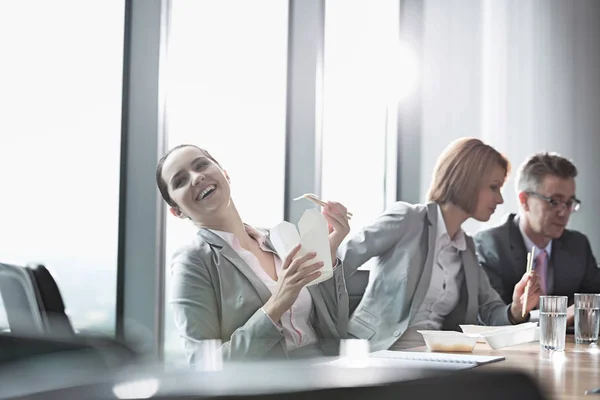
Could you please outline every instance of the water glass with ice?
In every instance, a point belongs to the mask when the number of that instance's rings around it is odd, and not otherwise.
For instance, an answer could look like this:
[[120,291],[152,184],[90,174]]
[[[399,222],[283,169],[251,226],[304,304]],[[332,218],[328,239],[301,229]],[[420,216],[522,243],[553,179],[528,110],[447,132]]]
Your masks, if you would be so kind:
[[543,350],[561,351],[565,350],[566,329],[567,311],[567,302],[568,298],[565,296],[540,296],[540,315],[539,319],[540,327],[540,345]]
[[220,339],[208,339],[204,340],[198,340],[193,342],[193,349],[194,347],[192,363],[193,369],[197,371],[219,371],[223,369],[222,343]]
[[599,336],[600,324],[600,294],[575,294],[574,298],[575,300],[574,306],[575,318],[575,342],[578,344],[597,344]]

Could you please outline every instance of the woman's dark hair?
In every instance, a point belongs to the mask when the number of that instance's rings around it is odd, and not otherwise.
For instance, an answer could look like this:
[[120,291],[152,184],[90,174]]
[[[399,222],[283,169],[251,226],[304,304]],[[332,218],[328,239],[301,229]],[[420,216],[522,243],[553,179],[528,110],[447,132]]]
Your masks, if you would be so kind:
[[175,151],[179,149],[187,147],[191,147],[195,148],[204,152],[207,157],[218,165],[220,165],[207,151],[195,145],[189,144],[181,144],[169,150],[166,154],[162,156],[158,162],[157,166],[156,175],[156,181],[157,185],[162,197],[165,201],[170,207],[179,207],[174,201],[169,194],[168,189],[167,183],[163,180],[162,176],[162,172],[163,166],[167,158]]

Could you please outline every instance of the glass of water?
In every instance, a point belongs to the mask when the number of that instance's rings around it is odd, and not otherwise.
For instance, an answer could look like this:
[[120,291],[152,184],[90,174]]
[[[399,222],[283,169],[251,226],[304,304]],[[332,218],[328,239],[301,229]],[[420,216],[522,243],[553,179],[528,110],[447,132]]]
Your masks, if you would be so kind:
[[343,365],[347,367],[363,368],[368,367],[369,357],[369,343],[367,340],[359,339],[342,339],[340,342],[340,357],[343,361]]
[[342,339],[340,342],[340,357],[355,359],[364,359],[369,357],[369,343],[367,340],[359,339]]
[[567,296],[540,296],[540,315],[539,319],[540,327],[540,347],[545,350],[564,351],[565,349],[566,330],[567,310]]
[[597,344],[599,335],[600,325],[600,294],[575,294],[574,298],[575,318],[575,342],[578,344]]

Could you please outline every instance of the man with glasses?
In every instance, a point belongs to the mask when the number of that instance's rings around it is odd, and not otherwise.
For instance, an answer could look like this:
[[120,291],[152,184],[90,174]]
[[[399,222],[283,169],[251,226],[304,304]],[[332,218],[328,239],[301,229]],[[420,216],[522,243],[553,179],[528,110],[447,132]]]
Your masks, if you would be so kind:
[[[581,202],[576,198],[575,187],[576,167],[567,159],[552,153],[539,153],[528,158],[519,169],[517,179],[517,189],[520,211],[518,215],[512,214],[508,215],[501,225],[477,233],[474,238],[480,264],[487,273],[491,284],[507,304],[512,301],[513,288],[525,272],[527,261],[527,253],[534,247],[534,258],[533,267],[540,279],[542,294],[569,296],[569,305],[573,303],[574,293],[600,293],[600,270],[592,253],[590,244],[586,236],[579,232],[566,229],[569,217],[581,207]],[[573,314],[573,306],[569,307],[568,321],[572,324]]]

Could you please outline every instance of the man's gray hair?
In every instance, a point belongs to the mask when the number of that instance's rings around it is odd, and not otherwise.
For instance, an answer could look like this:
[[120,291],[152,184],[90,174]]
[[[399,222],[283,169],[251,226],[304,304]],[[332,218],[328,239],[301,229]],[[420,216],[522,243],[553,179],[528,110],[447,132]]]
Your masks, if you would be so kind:
[[575,178],[577,175],[577,169],[572,162],[556,153],[549,153],[546,152],[534,154],[525,160],[518,170],[516,182],[516,187],[517,193],[522,192],[536,192],[546,176],[550,175],[564,179]]

